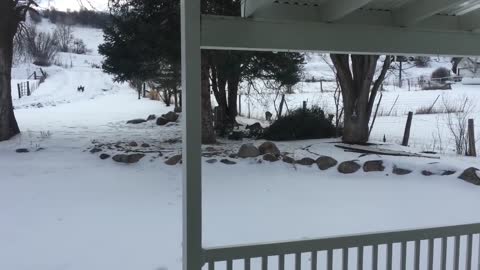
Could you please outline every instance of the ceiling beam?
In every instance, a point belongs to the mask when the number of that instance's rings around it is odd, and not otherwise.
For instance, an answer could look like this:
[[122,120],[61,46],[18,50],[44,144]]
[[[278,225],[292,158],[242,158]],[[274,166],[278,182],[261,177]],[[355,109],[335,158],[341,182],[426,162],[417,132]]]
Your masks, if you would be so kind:
[[480,34],[462,31],[431,31],[414,28],[385,27],[377,26],[337,24],[314,22],[287,22],[259,20],[244,18],[209,16],[202,16],[202,49],[260,50],[267,51],[317,51],[341,53],[411,55],[435,55],[468,56],[480,55]]
[[411,1],[393,12],[393,15],[395,23],[400,26],[404,26],[404,27],[413,25],[432,16],[454,7],[455,7],[462,3],[466,2],[466,0],[420,0],[418,1]]
[[242,17],[251,17],[256,12],[264,8],[269,5],[273,4],[273,0],[243,0],[241,8],[242,8]]
[[374,0],[329,0],[329,1],[320,6],[320,19],[324,21],[331,22],[336,21],[342,18],[364,6]]

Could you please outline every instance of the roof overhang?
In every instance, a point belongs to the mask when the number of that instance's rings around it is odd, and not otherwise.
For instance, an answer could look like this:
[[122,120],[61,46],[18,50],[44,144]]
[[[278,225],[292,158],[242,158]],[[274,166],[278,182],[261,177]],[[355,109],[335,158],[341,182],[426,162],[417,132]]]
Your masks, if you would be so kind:
[[296,51],[315,51],[361,53],[424,54],[436,54],[462,56],[480,55],[480,0],[293,0],[243,0],[242,17],[222,17],[206,15],[202,17],[202,47],[212,49]]

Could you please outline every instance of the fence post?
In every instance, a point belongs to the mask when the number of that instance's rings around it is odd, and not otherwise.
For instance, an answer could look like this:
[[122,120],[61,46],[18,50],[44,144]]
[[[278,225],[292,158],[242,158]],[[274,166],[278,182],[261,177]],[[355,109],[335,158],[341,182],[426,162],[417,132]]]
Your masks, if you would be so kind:
[[35,72],[34,70],[34,79],[37,80],[36,70]]
[[242,113],[242,96],[240,93],[238,96],[238,115],[240,115],[241,117]]
[[323,81],[324,80],[320,79],[320,89],[322,93],[324,92],[323,87]]
[[18,94],[20,100],[22,96],[21,93],[21,85],[19,84],[17,84]]
[[475,137],[474,126],[474,119],[469,119],[468,122],[468,148],[469,146],[468,152],[468,156],[476,157],[477,156],[476,151]]
[[306,111],[307,109],[307,101],[303,101],[303,111]]
[[413,112],[409,112],[408,115],[407,121],[404,134],[402,145],[404,146],[408,146],[410,134],[411,127],[413,116]]
[[278,113],[277,118],[278,120],[281,116],[283,111],[283,107],[285,102],[285,94],[282,94],[281,102],[280,104]]
[[30,96],[31,95],[30,88],[30,84],[28,80],[27,83],[27,96]]
[[146,85],[144,82],[142,86],[143,92],[143,97],[146,98]]

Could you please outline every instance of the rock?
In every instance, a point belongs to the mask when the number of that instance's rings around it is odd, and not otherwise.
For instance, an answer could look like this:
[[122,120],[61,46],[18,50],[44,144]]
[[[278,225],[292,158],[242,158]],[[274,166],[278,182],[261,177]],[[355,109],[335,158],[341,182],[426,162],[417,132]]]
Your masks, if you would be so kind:
[[110,155],[104,153],[99,156],[100,158],[100,159],[104,160],[110,158]]
[[259,147],[260,154],[264,155],[267,154],[271,154],[278,157],[281,154],[280,151],[276,145],[272,142],[267,141],[267,142],[262,143]]
[[302,165],[309,166],[315,163],[315,160],[311,159],[313,158],[306,157],[296,161],[296,163]]
[[29,153],[30,151],[28,149],[24,148],[18,148],[20,149],[16,149],[16,153]]
[[181,113],[182,112],[182,108],[178,106],[174,108],[174,112],[177,113]]
[[475,185],[480,185],[480,178],[478,174],[479,169],[472,167],[467,169],[458,177],[458,178]]
[[181,163],[182,159],[182,155],[175,155],[169,158],[165,161],[165,164],[172,166],[177,164],[180,163]]
[[162,118],[166,119],[169,122],[176,122],[178,120],[179,116],[178,114],[172,111],[166,114],[162,115]]
[[103,150],[99,148],[94,147],[96,148],[91,149],[90,152],[90,153],[94,154],[95,153],[101,152]]
[[456,171],[452,170],[446,170],[444,171],[443,171],[441,175],[444,176],[448,176],[452,175],[456,173]]
[[356,172],[362,167],[355,161],[345,161],[340,164],[337,169],[340,173],[347,174],[351,174]]
[[135,119],[127,121],[127,124],[138,124],[147,122],[146,120],[142,119]]
[[337,165],[338,163],[338,161],[331,157],[327,156],[320,156],[316,161],[317,165],[320,170],[327,170]]
[[236,159],[238,158],[238,154],[231,154],[230,153],[229,158]]
[[268,153],[263,155],[263,160],[271,162],[275,162],[279,160],[279,156],[278,156],[274,154]]
[[152,114],[148,116],[146,120],[149,121],[155,120],[156,119],[156,115],[154,114]]
[[232,165],[236,164],[236,162],[226,159],[222,159],[220,162],[227,165]]
[[296,161],[292,158],[286,155],[283,155],[282,157],[282,161],[289,164],[294,164],[295,162]]
[[205,161],[210,164],[213,164],[219,161],[216,159],[208,159],[210,160]]
[[394,166],[392,172],[393,174],[400,175],[406,175],[411,173],[413,171],[406,169],[400,168],[396,166]]
[[140,154],[136,153],[138,154],[129,154],[131,155],[122,154],[116,155],[112,157],[113,160],[120,163],[124,163],[129,164],[136,163],[142,159],[145,155],[144,154]]
[[364,172],[381,172],[385,170],[385,168],[383,165],[383,161],[381,160],[374,160],[372,161],[368,161],[364,163],[363,168]]
[[150,147],[151,146],[147,143],[143,143],[142,142],[141,147],[146,148]]
[[434,175],[434,173],[430,171],[426,170],[424,170],[420,173],[425,176],[430,176]]
[[156,123],[157,125],[162,126],[166,125],[166,124],[170,122],[166,119],[162,117],[158,117],[160,118],[157,118]]
[[138,145],[138,143],[134,141],[133,141],[129,143],[129,146],[133,147],[137,147]]
[[240,148],[238,152],[238,157],[243,158],[247,158],[256,157],[260,155],[260,153],[258,149],[252,144],[243,144]]

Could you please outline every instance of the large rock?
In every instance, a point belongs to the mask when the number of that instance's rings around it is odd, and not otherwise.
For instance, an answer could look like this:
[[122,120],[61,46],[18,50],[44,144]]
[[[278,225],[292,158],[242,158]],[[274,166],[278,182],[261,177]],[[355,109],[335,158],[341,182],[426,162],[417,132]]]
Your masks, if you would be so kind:
[[475,185],[480,185],[480,178],[478,174],[479,169],[472,167],[467,169],[458,177],[458,178]]
[[148,121],[155,120],[156,119],[156,115],[154,114],[152,114],[148,116],[146,120]]
[[351,174],[357,172],[361,167],[362,166],[355,161],[345,161],[340,164],[337,169],[340,173],[347,174]]
[[368,161],[364,163],[363,168],[364,172],[383,172],[385,169],[385,167],[382,160],[374,160],[372,161]]
[[306,166],[310,166],[314,164],[315,162],[316,161],[311,158],[307,157],[301,159],[296,161],[296,163],[302,165]]
[[180,155],[175,155],[171,157],[165,161],[165,164],[172,166],[177,164],[181,162],[182,160],[182,155],[178,154]]
[[110,158],[110,156],[111,155],[107,154],[104,153],[100,155],[99,158],[103,160]]
[[411,173],[412,173],[412,171],[407,169],[402,168],[395,166],[394,165],[392,172],[393,174],[400,175],[407,175]]
[[320,170],[327,170],[337,165],[338,163],[338,161],[331,157],[327,156],[320,156],[316,161],[317,165]]
[[162,118],[166,119],[169,122],[176,122],[178,120],[179,116],[178,114],[172,111],[166,114],[162,115]]
[[289,164],[294,164],[295,162],[295,161],[292,157],[285,155],[282,156],[282,161]]
[[158,119],[157,117],[156,123],[157,125],[162,126],[166,125],[166,124],[170,122],[165,118],[163,117],[159,117]]
[[144,119],[135,119],[127,121],[127,124],[138,124],[148,122]]
[[280,151],[276,145],[272,142],[271,142],[268,141],[261,144],[258,149],[262,155],[269,154],[270,154],[274,155],[278,157],[281,154]]
[[243,144],[240,148],[238,152],[238,157],[243,158],[247,158],[256,157],[260,155],[260,151],[252,144]]
[[263,160],[271,162],[275,162],[279,160],[279,156],[269,153],[263,155]]
[[129,154],[131,155],[122,154],[116,155],[112,157],[113,160],[120,163],[124,163],[129,164],[136,163],[142,159],[146,155],[137,153],[138,154]]

